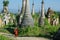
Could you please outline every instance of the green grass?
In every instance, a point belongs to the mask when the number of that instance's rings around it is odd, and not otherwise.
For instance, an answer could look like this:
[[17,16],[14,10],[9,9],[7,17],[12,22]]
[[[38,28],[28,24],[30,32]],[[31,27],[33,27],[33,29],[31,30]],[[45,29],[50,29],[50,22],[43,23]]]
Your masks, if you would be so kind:
[[1,28],[0,27],[0,32],[7,33],[9,33],[9,31],[5,30],[7,29]]
[[0,35],[0,40],[13,40],[2,35]]
[[[19,36],[37,36],[41,37],[39,36],[48,37],[52,37],[50,36],[55,34],[53,33],[56,33],[60,27],[59,28],[60,25],[54,26],[50,25],[48,22],[47,18],[45,18],[45,25],[43,27],[39,27],[38,24],[39,16],[40,18],[39,14],[36,14],[32,16],[34,20],[34,27],[29,27],[19,28]],[[11,30],[10,27],[12,26],[5,26],[5,28],[9,28],[9,32],[13,33],[13,30],[15,29],[12,29],[16,27],[14,26]],[[4,29],[1,29],[0,31],[3,32],[8,33],[8,31]]]
[[19,36],[37,36],[41,37],[39,36],[44,37],[50,37],[56,33],[60,27],[59,28],[60,25],[54,26],[49,24],[47,18],[45,18],[45,25],[42,27],[40,27],[38,26],[39,14],[36,14],[32,16],[34,20],[34,27],[30,27],[20,28],[19,31]]

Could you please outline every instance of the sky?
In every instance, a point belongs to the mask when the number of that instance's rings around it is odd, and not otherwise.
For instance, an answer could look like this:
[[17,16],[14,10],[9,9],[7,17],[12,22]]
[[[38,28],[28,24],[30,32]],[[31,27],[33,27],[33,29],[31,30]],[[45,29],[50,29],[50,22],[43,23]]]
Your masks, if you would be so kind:
[[[56,11],[60,11],[60,5],[59,7],[60,3],[60,0],[44,0],[44,5],[46,12],[49,7],[53,10]],[[18,12],[18,8],[19,9],[21,10],[22,4],[22,0],[9,0],[9,6],[8,4],[9,11],[14,12]],[[37,13],[40,9],[41,11],[41,1],[43,0],[34,0],[35,6],[35,10]],[[2,11],[3,7],[3,0],[0,0],[0,11]],[[30,9],[32,9],[32,6],[33,0],[30,0]]]

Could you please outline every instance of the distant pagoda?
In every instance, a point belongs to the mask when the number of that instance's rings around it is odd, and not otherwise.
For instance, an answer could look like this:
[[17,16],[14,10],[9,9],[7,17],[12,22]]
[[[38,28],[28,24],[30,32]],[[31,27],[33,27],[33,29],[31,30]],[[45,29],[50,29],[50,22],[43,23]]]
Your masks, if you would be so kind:
[[41,13],[39,21],[39,25],[42,26],[44,25],[45,16],[44,11],[44,0],[42,0],[41,11]]
[[34,15],[35,14],[34,9],[34,0],[33,0],[32,7],[32,15]]
[[31,17],[30,7],[29,0],[25,0],[26,2],[26,6],[25,11],[22,22],[21,26],[23,27],[30,26],[34,26],[34,22],[32,16]]

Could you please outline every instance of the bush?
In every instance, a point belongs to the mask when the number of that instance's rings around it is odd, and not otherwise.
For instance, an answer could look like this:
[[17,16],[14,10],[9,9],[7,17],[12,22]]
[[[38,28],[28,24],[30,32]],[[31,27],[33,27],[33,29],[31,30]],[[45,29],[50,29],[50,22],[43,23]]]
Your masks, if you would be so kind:
[[38,36],[39,34],[39,29],[40,31],[39,27],[27,27],[25,28],[20,28],[19,35],[20,36]]
[[49,25],[45,25],[42,27],[36,27],[38,26],[32,27],[27,27],[19,28],[19,36],[30,36],[28,37],[33,36],[45,37],[49,37],[49,39],[52,35],[53,38],[54,33],[56,33],[59,28],[59,26],[53,26]]
[[40,35],[38,36],[49,37],[53,37],[54,34],[58,31],[59,27],[60,26],[56,26],[46,25],[42,27],[40,27]]

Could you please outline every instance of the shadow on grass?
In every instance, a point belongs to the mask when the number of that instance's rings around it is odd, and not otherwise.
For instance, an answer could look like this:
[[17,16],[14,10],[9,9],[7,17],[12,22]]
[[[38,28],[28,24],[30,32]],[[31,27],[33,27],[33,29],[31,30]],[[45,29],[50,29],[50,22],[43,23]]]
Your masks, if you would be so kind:
[[10,33],[14,34],[14,29],[10,28],[6,28]]
[[14,31],[15,25],[9,25],[10,26],[4,29],[8,30],[11,34],[14,34]]

